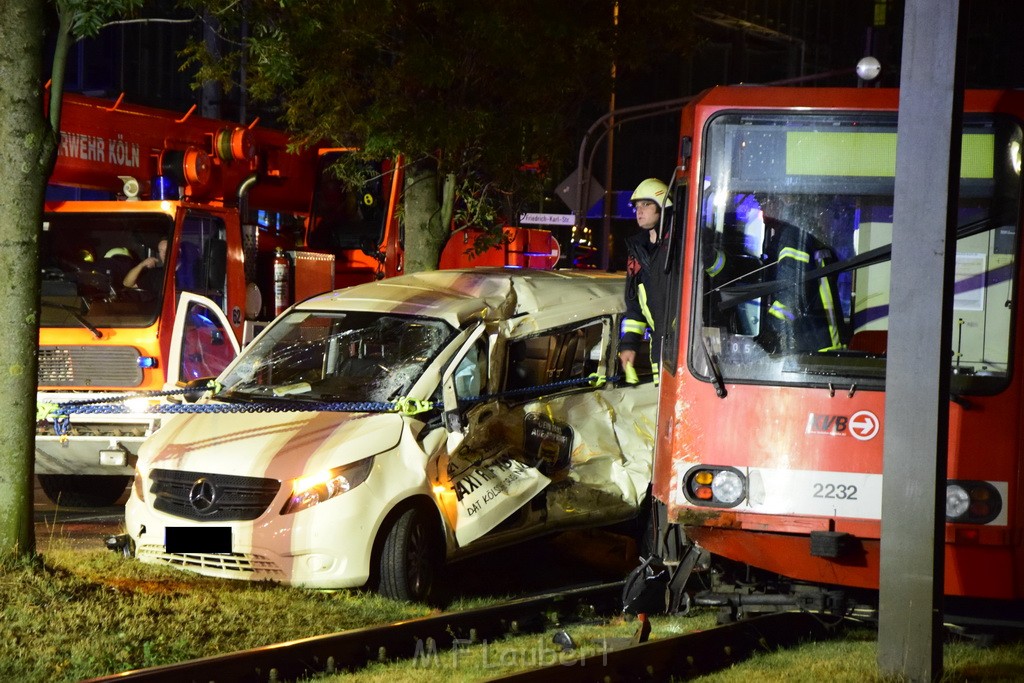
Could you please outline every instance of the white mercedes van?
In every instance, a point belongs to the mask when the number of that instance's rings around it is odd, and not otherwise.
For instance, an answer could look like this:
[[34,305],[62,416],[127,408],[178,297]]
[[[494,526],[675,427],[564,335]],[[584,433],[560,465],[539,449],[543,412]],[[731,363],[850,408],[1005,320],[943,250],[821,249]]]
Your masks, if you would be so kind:
[[613,524],[636,516],[650,483],[657,391],[649,373],[636,385],[616,380],[616,346],[623,305],[623,278],[601,274],[487,269],[420,273],[370,283],[314,297],[291,308],[261,333],[220,376],[217,388],[182,414],[169,418],[141,447],[125,518],[133,552],[140,561],[170,565],[209,576],[274,582],[323,589],[370,585],[386,595],[407,600],[428,600],[441,578],[442,564],[458,557],[567,528]]

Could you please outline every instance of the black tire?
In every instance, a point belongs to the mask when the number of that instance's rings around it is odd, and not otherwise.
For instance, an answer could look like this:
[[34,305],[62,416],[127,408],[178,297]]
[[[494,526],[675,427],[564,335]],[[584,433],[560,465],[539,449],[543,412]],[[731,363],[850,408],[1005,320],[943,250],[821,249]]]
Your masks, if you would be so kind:
[[388,530],[384,541],[380,558],[380,577],[378,591],[386,597],[405,601],[427,603],[437,596],[443,551],[441,547],[442,539],[431,519],[422,510],[411,508],[400,515]]
[[49,499],[59,506],[78,507],[105,507],[115,505],[124,493],[132,478],[124,475],[49,475],[39,474],[38,478],[42,489]]

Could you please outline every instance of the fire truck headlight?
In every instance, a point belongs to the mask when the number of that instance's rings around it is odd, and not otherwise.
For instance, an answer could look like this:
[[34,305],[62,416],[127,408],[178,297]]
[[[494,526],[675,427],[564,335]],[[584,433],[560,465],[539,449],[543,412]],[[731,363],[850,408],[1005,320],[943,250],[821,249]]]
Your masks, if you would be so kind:
[[729,470],[723,470],[715,475],[711,488],[715,499],[726,505],[733,505],[739,502],[743,496],[745,488],[741,476],[736,472]]
[[946,521],[959,523],[982,524],[990,523],[998,517],[1002,510],[1002,497],[996,487],[986,481],[956,480],[947,481],[946,495]]

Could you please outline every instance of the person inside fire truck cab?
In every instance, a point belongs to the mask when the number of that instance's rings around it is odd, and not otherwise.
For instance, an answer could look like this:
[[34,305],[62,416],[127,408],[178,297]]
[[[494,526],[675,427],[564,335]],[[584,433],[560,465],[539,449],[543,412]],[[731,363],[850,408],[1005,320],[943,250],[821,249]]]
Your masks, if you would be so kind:
[[823,241],[821,225],[825,207],[812,196],[758,193],[756,197],[762,209],[766,263],[765,282],[777,282],[777,289],[762,300],[765,309],[759,341],[771,352],[818,352],[844,349],[843,336],[844,319],[839,303],[835,276],[807,279],[806,274],[836,261],[833,249]]
[[130,270],[135,264],[136,258],[128,248],[124,247],[113,247],[105,253],[99,264],[100,269],[108,274],[110,278],[111,287],[119,287]]
[[666,184],[655,178],[647,178],[639,184],[629,199],[635,208],[637,224],[642,231],[626,239],[627,257],[627,276],[625,290],[626,311],[622,324],[619,346],[619,358],[628,383],[638,382],[635,365],[638,349],[651,329],[651,359],[654,382],[658,381],[660,346],[653,332],[665,329],[661,319],[664,315],[663,298],[668,288],[668,277],[657,264],[657,255],[661,253],[663,243],[659,232],[667,220],[662,220],[662,211],[672,207]]
[[121,282],[126,289],[140,289],[154,294],[162,289],[163,279],[163,272],[166,261],[167,247],[168,243],[166,239],[161,239],[157,246],[157,256],[151,256],[141,261],[128,271]]

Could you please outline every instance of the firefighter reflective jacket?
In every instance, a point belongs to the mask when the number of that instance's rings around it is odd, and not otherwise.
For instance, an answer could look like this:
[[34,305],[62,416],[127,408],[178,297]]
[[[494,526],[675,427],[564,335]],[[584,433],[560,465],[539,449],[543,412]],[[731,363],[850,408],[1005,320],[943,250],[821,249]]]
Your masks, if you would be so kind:
[[844,321],[838,302],[835,277],[806,279],[807,272],[823,267],[834,260],[833,251],[807,231],[787,223],[766,220],[766,227],[770,229],[767,253],[775,265],[768,270],[767,278],[778,282],[781,287],[768,299],[765,320],[765,330],[776,351],[825,351],[843,348],[842,328]]
[[627,276],[625,296],[626,312],[623,318],[619,350],[638,350],[645,340],[649,328],[652,332],[650,337],[653,372],[657,375],[660,352],[660,344],[657,337],[653,332],[666,330],[662,320],[664,316],[664,302],[669,280],[660,266],[658,256],[662,254],[661,242],[651,244],[647,231],[630,237],[626,240],[627,254]]

